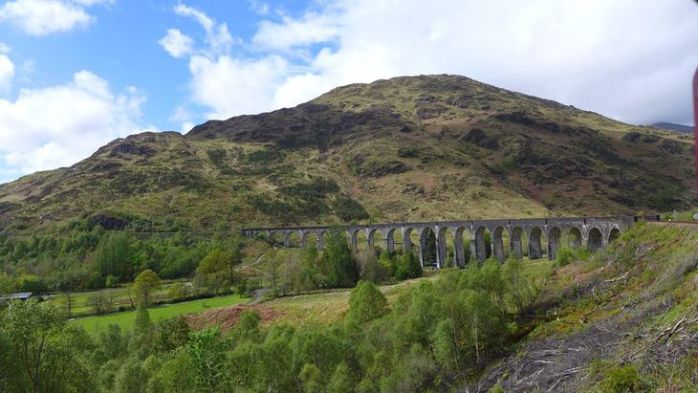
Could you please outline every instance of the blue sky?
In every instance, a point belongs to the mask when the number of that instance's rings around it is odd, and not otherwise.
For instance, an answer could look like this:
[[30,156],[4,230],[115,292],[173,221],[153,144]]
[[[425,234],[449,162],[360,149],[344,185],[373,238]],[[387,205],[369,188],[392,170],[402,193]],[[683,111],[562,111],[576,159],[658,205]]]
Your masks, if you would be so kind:
[[524,9],[518,0],[432,0],[298,0],[276,1],[252,0],[164,1],[152,0],[0,0],[0,184],[31,172],[75,164],[112,139],[145,130],[174,130],[184,132],[207,119],[261,112],[301,103],[339,85],[401,75],[440,73],[462,74],[492,84],[556,100],[631,123],[644,124],[660,121],[691,123],[690,78],[698,62],[698,8],[692,0],[569,0],[529,0]]

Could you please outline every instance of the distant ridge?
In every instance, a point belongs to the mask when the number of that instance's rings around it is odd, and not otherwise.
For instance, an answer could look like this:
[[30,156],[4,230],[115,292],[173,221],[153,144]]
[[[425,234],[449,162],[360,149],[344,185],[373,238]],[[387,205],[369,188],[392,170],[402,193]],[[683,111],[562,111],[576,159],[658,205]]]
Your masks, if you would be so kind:
[[674,131],[682,133],[694,133],[694,127],[685,125],[667,122],[659,122],[654,124],[651,126],[658,128]]

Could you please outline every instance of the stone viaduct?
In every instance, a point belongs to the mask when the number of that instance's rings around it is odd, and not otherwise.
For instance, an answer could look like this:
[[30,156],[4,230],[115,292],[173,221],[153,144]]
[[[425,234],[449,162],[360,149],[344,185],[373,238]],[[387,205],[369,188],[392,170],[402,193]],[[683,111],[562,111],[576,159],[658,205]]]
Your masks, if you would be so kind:
[[[555,258],[563,239],[572,247],[586,246],[589,250],[594,251],[605,246],[639,219],[628,215],[614,217],[581,217],[559,218],[473,220],[455,221],[421,222],[408,222],[339,226],[282,227],[272,228],[246,228],[242,230],[243,237],[262,237],[267,240],[277,241],[287,247],[292,247],[292,236],[298,239],[297,246],[304,247],[308,244],[310,237],[314,237],[318,249],[323,249],[324,235],[335,227],[345,231],[352,247],[356,252],[359,248],[359,238],[362,231],[369,250],[378,245],[390,252],[396,251],[396,235],[400,236],[403,250],[411,253],[416,245],[422,265],[433,264],[438,268],[445,265],[450,253],[455,266],[463,267],[467,263],[464,239],[469,239],[469,255],[477,260],[481,261],[492,255],[501,262],[505,260],[507,252],[520,257],[524,255],[524,245],[527,245],[526,255],[531,259],[540,259],[545,254],[551,260]],[[426,249],[430,235],[435,241],[435,249],[431,255],[435,255],[435,260],[425,261]]]

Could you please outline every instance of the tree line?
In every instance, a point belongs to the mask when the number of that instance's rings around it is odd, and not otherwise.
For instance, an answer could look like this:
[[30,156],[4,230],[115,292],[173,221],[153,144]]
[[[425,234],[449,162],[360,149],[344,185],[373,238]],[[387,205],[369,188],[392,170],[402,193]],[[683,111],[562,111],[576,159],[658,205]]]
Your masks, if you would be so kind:
[[[425,280],[405,292],[391,306],[375,284],[361,280],[351,292],[348,311],[342,320],[334,323],[293,327],[279,322],[265,328],[256,312],[244,312],[231,331],[223,332],[216,326],[193,332],[183,317],[151,323],[144,300],[140,304],[133,327],[127,332],[112,324],[92,337],[75,324],[67,322],[65,314],[53,305],[32,301],[11,303],[0,315],[0,392],[73,392],[80,391],[149,392],[214,392],[225,391],[248,392],[371,392],[448,391],[477,373],[489,359],[507,350],[519,332],[516,320],[530,308],[541,286],[523,274],[521,262],[512,258],[502,265],[491,259],[462,270],[449,269],[441,272],[436,280]],[[353,279],[347,272],[330,270],[327,277],[337,283]],[[144,277],[146,287],[153,283]]]

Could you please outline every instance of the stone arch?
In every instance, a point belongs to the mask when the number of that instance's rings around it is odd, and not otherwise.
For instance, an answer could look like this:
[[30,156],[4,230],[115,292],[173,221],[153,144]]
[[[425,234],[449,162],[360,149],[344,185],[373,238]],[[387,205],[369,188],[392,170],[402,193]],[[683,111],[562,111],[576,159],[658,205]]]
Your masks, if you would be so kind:
[[523,258],[524,254],[524,242],[525,232],[521,227],[517,226],[512,229],[511,233],[510,242],[510,246],[511,252],[515,257],[519,259]]
[[581,247],[582,243],[582,239],[583,239],[581,230],[577,227],[571,227],[568,232],[568,239],[567,239],[569,247],[575,249]]
[[286,234],[282,231],[278,230],[276,231],[271,231],[269,234],[269,242],[274,246],[284,245],[286,238]]
[[559,227],[552,227],[549,232],[548,239],[548,260],[554,260],[560,247],[562,232]]
[[413,235],[414,229],[410,227],[406,227],[408,228],[403,228],[401,232],[401,236],[403,245],[403,251],[405,254],[414,252],[413,247],[413,241],[412,237]]
[[420,259],[422,266],[433,265],[438,267],[438,246],[437,235],[431,227],[425,227],[421,229],[419,238],[420,250]]
[[307,231],[304,231],[301,239],[301,243],[302,247],[308,247],[312,246],[318,248],[319,250],[318,239],[318,233],[315,232],[311,230]]
[[504,240],[506,229],[502,226],[497,226],[492,233],[491,243],[492,247],[492,251],[496,259],[500,262],[504,262],[506,258],[506,252],[504,244]]
[[528,238],[529,246],[529,250],[528,255],[531,260],[539,259],[543,256],[543,252],[542,243],[543,232],[541,228],[536,226],[530,230]]
[[479,261],[483,261],[490,256],[491,252],[491,247],[490,242],[491,236],[489,230],[484,226],[479,226],[475,232],[474,240],[474,244],[471,244],[471,249],[475,257]]
[[301,231],[291,230],[286,233],[285,246],[288,247],[301,247],[302,241],[302,235]]
[[595,227],[590,229],[588,236],[587,247],[591,252],[595,251],[599,249],[603,246],[603,237],[601,231]]
[[617,239],[620,236],[621,232],[618,228],[615,227],[610,230],[608,238],[608,243],[610,243]]
[[357,246],[355,251],[363,251],[368,249],[369,247],[368,239],[368,235],[367,231],[363,230],[359,230],[356,234],[356,244]]

